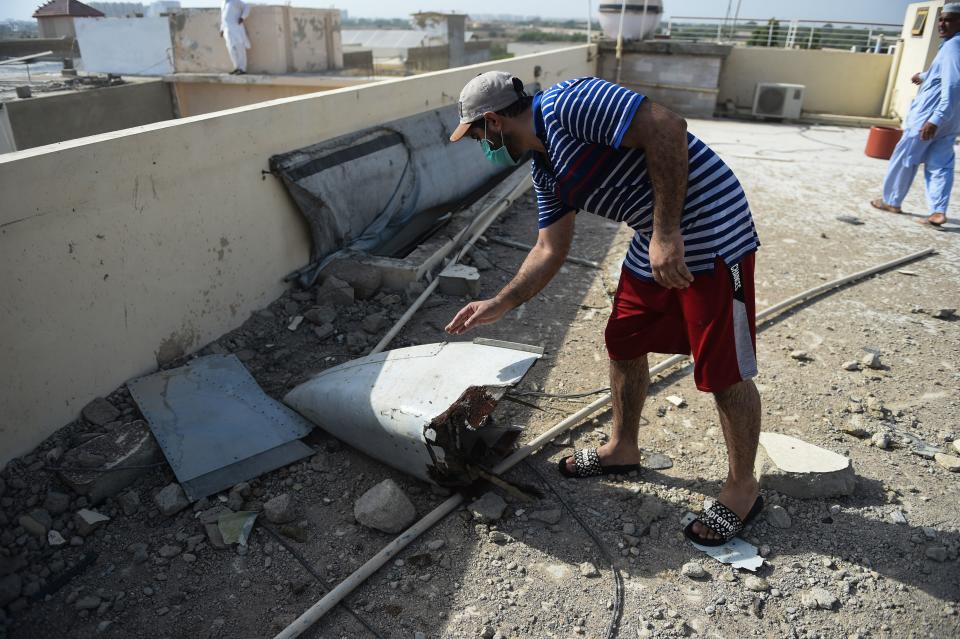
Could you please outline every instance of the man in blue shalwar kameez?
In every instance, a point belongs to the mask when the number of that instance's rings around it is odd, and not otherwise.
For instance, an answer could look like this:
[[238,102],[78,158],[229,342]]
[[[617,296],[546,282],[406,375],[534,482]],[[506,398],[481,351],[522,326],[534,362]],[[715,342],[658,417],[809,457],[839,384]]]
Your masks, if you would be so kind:
[[954,142],[960,130],[960,37],[955,37],[960,30],[960,2],[945,4],[938,21],[939,34],[944,40],[929,69],[913,76],[912,81],[921,86],[906,118],[903,136],[893,152],[883,184],[883,198],[870,202],[875,208],[901,214],[901,204],[907,194],[920,164],[924,164],[924,175],[930,214],[924,222],[936,226],[944,225],[954,176]]

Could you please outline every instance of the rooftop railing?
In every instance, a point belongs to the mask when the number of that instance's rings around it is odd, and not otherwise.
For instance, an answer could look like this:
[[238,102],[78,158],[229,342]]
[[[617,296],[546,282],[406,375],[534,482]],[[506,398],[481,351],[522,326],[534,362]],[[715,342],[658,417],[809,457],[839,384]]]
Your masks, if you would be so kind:
[[675,16],[660,26],[660,33],[672,40],[699,42],[716,42],[758,47],[796,48],[803,49],[829,49],[860,52],[889,53],[900,36],[902,25],[885,23],[849,22],[836,21],[760,19]]

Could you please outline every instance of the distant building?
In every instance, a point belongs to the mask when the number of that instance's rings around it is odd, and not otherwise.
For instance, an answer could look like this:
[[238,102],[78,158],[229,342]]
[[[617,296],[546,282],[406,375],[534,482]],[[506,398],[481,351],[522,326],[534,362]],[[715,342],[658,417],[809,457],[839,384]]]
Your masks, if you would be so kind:
[[41,38],[76,37],[74,25],[74,18],[104,17],[103,13],[77,0],[51,0],[38,8],[32,16],[37,19]]
[[107,17],[132,17],[140,15],[145,15],[146,9],[145,4],[138,2],[91,2],[90,6],[100,11]]

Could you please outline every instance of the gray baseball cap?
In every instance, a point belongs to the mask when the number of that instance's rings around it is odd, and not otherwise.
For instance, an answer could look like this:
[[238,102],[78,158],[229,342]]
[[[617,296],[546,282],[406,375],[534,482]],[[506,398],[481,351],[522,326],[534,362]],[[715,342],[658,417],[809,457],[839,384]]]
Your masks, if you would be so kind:
[[467,133],[471,124],[482,117],[485,112],[498,111],[516,102],[522,95],[522,83],[511,74],[503,71],[491,71],[479,75],[468,82],[462,90],[458,102],[460,121],[459,125],[450,136],[450,141],[457,141]]

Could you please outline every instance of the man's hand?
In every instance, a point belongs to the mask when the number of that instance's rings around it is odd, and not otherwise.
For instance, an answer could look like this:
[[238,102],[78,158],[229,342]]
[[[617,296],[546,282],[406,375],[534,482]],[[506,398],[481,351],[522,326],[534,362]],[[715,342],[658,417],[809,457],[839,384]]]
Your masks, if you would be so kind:
[[921,85],[923,80],[922,81],[921,74],[919,73],[915,73],[911,78],[911,82],[916,85]]
[[926,122],[922,127],[920,131],[920,139],[923,141],[927,141],[933,139],[937,131],[938,126],[929,122]]
[[654,278],[658,284],[668,288],[687,288],[694,279],[684,261],[684,247],[682,235],[679,230],[668,234],[654,232],[649,247],[650,262]]
[[493,323],[499,320],[509,310],[508,305],[496,298],[486,300],[471,302],[461,309],[444,330],[453,335],[462,334],[476,326]]

